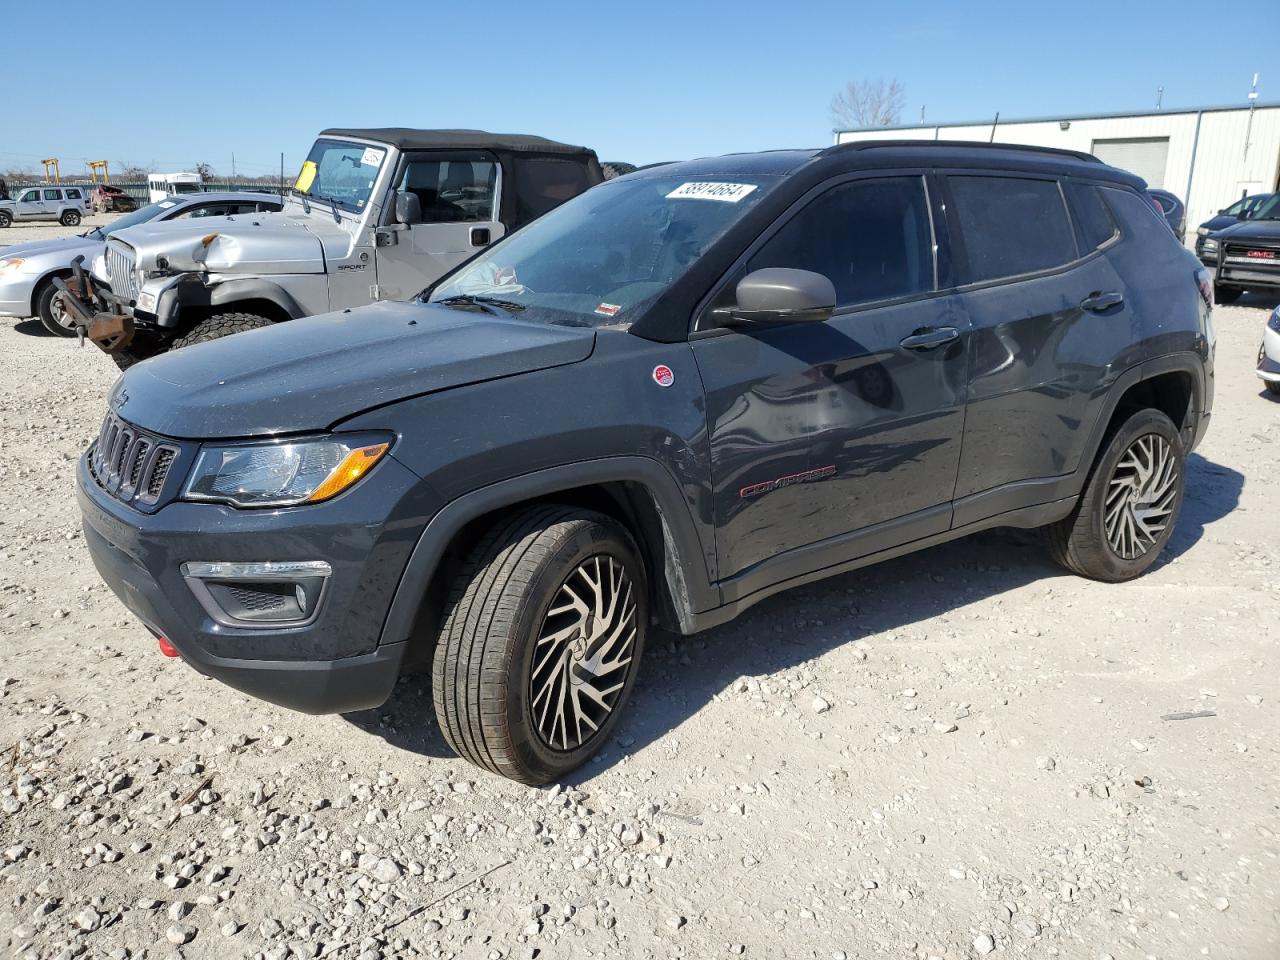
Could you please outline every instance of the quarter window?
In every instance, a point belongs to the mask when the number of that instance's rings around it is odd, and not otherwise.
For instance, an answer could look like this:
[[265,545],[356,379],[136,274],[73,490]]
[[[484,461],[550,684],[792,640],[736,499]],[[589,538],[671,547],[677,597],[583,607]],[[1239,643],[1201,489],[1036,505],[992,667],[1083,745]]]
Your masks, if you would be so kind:
[[578,162],[549,158],[516,160],[517,225],[523,224],[538,217],[588,189],[591,185],[588,180],[586,166]]
[[1098,188],[1090,184],[1070,183],[1066,188],[1071,201],[1080,249],[1086,251],[1096,249],[1109,241],[1117,232],[1115,221],[1100,195]]
[[978,282],[1033,273],[1067,264],[1078,257],[1071,225],[1057,181],[1012,177],[950,176],[948,180],[956,219],[963,237],[963,246],[968,262],[968,281]]
[[82,199],[81,192],[77,189],[68,189],[66,192],[67,199],[76,200]]
[[903,177],[849,183],[827,190],[796,214],[751,257],[743,274],[766,267],[787,267],[808,270],[826,276],[835,286],[838,306],[843,307],[906,296],[934,289],[932,238],[927,198],[921,179]]

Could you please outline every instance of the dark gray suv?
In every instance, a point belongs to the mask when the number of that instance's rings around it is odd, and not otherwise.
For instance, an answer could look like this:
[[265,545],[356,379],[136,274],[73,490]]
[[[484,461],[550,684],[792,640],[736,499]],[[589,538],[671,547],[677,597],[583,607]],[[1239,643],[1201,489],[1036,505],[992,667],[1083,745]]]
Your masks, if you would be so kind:
[[994,526],[1044,527],[1052,555],[1080,575],[1116,582],[1142,574],[1167,542],[1182,506],[1187,455],[1205,432],[1213,399],[1211,278],[1153,211],[1139,180],[1083,154],[975,144],[882,142],[712,158],[645,169],[587,192],[468,261],[413,303],[383,303],[266,328],[142,362],[118,380],[100,436],[80,462],[78,486],[87,542],[101,575],[173,656],[243,691],[306,712],[350,711],[382,704],[403,671],[430,664],[437,715],[449,744],[473,763],[529,784],[553,780],[585,761],[607,738],[634,683],[649,627],[690,634],[726,621],[773,593]]

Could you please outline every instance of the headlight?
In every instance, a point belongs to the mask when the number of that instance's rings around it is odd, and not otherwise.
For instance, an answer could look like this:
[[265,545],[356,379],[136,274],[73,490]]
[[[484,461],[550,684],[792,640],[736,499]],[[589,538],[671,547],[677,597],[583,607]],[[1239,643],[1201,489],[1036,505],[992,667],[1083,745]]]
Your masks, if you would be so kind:
[[1207,235],[1210,231],[1207,227],[1202,226],[1197,228],[1197,234],[1202,237]]
[[1218,241],[1215,239],[1206,237],[1203,241],[1201,250],[1206,253],[1212,252],[1216,252],[1218,245]]
[[289,506],[326,500],[348,489],[369,472],[390,448],[390,439],[382,435],[320,437],[283,442],[253,443],[203,447],[183,492],[183,499],[220,502],[243,507]]
[[22,265],[25,262],[23,258],[14,257],[10,258],[0,259],[0,274],[5,274],[11,272],[16,272]]

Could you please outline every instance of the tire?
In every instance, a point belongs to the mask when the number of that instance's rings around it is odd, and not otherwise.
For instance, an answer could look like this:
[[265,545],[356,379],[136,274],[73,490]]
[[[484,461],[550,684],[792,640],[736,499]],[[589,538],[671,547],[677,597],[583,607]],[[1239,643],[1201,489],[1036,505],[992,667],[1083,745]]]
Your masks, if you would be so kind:
[[1214,285],[1214,304],[1227,305],[1235,302],[1242,296],[1244,292],[1242,288]]
[[[445,739],[460,756],[485,769],[525,784],[538,785],[559,779],[589,759],[606,742],[633,687],[643,649],[648,612],[646,573],[634,541],[623,527],[604,515],[567,506],[537,505],[508,514],[489,529],[466,558],[444,605],[444,618],[433,657],[432,684],[436,714]],[[615,615],[602,622],[595,617],[595,599],[582,617],[570,607],[569,594],[598,599]],[[596,672],[590,662],[607,655],[602,671]]]
[[76,210],[68,209],[63,212],[60,218],[60,223],[64,226],[76,226],[80,224],[82,218],[80,212]]
[[176,339],[172,342],[170,349],[176,349],[221,338],[245,331],[273,325],[273,321],[261,315],[237,312],[213,315],[198,323],[183,336]]
[[10,211],[6,210],[0,210],[0,229],[9,228],[12,224],[12,215]]
[[[1078,502],[1069,516],[1044,528],[1049,551],[1057,562],[1078,575],[1106,582],[1120,582],[1138,577],[1152,564],[1167,543],[1178,520],[1185,491],[1185,451],[1177,428],[1164,413],[1150,408],[1137,411],[1110,433]],[[1112,515],[1118,522],[1108,536],[1108,496],[1110,492]],[[1139,471],[1156,463],[1147,479]],[[1136,503],[1126,492],[1139,497]]]
[[616,162],[601,162],[601,167],[605,180],[610,180],[634,172],[637,168],[635,164],[614,161]]
[[1263,382],[1268,393],[1275,395],[1280,395],[1280,381],[1267,380]]
[[36,298],[36,314],[39,318],[44,329],[55,336],[68,337],[76,336],[75,327],[64,322],[65,314],[60,305],[61,291],[51,282],[46,282],[41,288]]

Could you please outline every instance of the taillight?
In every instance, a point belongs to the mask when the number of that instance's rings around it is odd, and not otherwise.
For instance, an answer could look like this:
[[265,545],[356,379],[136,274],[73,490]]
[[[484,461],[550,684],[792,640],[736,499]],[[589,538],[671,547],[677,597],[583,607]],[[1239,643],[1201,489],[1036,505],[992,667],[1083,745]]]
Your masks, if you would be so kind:
[[1213,276],[1211,272],[1202,266],[1196,271],[1195,275],[1198,288],[1201,296],[1207,308],[1211,310],[1214,304],[1213,297]]

